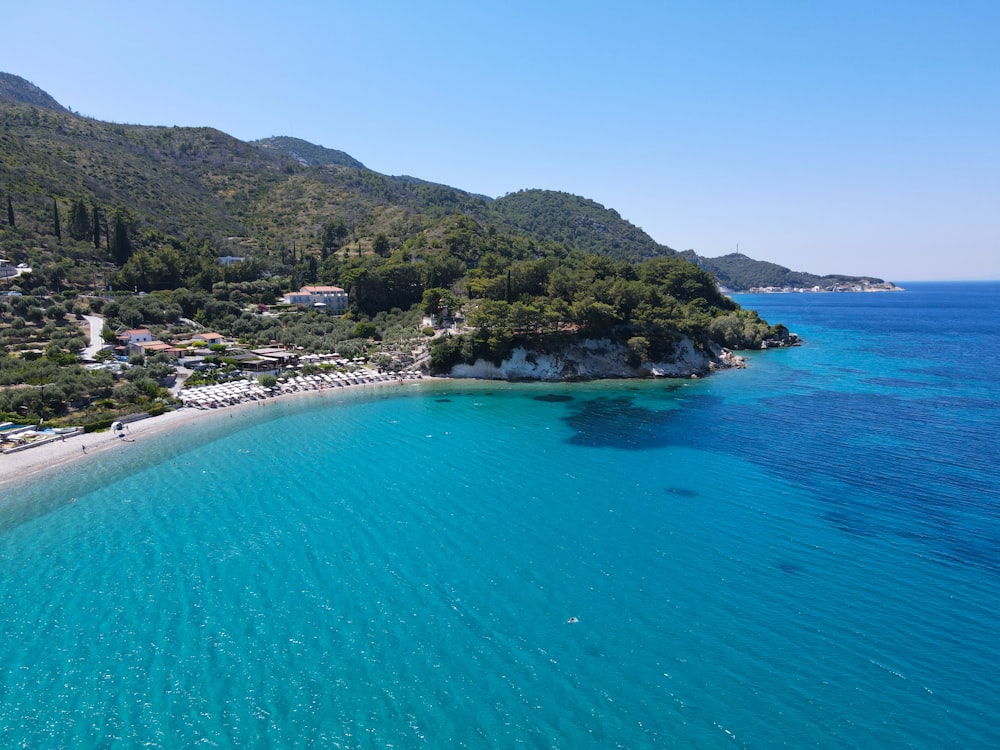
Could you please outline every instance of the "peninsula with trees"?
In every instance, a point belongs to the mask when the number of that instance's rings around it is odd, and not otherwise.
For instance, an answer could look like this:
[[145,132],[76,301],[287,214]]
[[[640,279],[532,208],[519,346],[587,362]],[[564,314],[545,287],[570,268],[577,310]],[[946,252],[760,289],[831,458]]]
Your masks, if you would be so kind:
[[[267,368],[261,350],[338,355],[339,360],[299,367],[330,368],[353,362],[385,372],[420,368],[438,375],[549,379],[691,375],[741,363],[732,351],[794,344],[794,335],[735,303],[723,290],[741,287],[706,259],[659,244],[612,209],[568,193],[532,189],[492,198],[411,177],[379,174],[343,152],[281,136],[245,143],[214,129],[111,124],[76,114],[24,79],[2,72],[0,79],[0,260],[0,420],[101,424],[129,412],[169,408],[177,402],[177,369],[195,385],[248,377]],[[104,345],[85,361],[81,354],[90,343],[87,325],[102,320]],[[160,347],[129,348],[127,332],[145,329]],[[192,344],[204,332],[218,333],[226,344]],[[325,297],[308,297],[307,289],[338,290]]]

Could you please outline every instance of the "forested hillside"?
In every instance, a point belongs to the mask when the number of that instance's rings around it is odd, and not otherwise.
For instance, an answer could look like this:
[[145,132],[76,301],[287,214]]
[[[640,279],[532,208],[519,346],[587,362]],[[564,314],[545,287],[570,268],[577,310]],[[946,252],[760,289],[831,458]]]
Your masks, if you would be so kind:
[[[411,177],[391,177],[371,171],[350,155],[293,138],[271,137],[247,144],[211,128],[154,127],[108,123],[73,114],[32,83],[8,74],[0,74],[0,193],[9,203],[18,234],[0,233],[0,256],[41,269],[69,257],[70,282],[79,288],[112,282],[113,273],[102,253],[71,245],[53,253],[53,213],[78,210],[81,202],[90,214],[89,240],[97,234],[108,252],[118,223],[132,250],[152,249],[167,242],[181,251],[247,256],[264,268],[322,257],[347,242],[367,253],[380,235],[393,249],[435,228],[443,218],[457,214],[507,233],[560,243],[568,249],[631,261],[674,255],[675,251],[657,242],[613,211],[585,198],[561,192],[531,189],[493,199]],[[725,287],[739,290],[768,282],[778,284],[818,278],[740,256],[706,260],[688,250],[684,255],[715,275]],[[171,282],[153,274],[144,285],[153,290]]]
[[607,256],[617,260],[636,261],[655,257],[675,255],[673,250],[657,243],[642,230],[621,218],[617,212],[588,199],[562,192],[541,190],[524,190],[501,197],[492,203],[492,207],[504,225],[546,239],[561,242],[586,252]]

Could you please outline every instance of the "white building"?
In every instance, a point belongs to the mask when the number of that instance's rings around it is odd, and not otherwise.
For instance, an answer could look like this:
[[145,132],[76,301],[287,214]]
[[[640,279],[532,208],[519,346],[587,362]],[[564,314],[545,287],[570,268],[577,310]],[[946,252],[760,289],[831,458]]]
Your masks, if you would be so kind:
[[348,303],[348,294],[343,288],[332,286],[303,286],[299,291],[286,294],[283,298],[286,304],[304,305],[323,308],[336,314],[342,314],[347,311]]
[[152,341],[152,335],[150,330],[145,328],[139,329],[130,329],[117,334],[118,342],[125,345],[148,342]]

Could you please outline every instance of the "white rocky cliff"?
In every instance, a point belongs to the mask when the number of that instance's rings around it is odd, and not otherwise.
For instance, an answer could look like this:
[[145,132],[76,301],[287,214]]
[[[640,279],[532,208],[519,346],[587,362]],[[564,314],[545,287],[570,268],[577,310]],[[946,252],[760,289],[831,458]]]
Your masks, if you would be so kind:
[[716,369],[744,366],[743,359],[720,347],[712,345],[712,351],[707,353],[698,349],[690,339],[685,337],[676,344],[673,356],[667,361],[643,362],[636,366],[628,365],[628,349],[607,339],[584,339],[555,351],[545,352],[530,351],[523,348],[514,349],[509,358],[497,365],[481,359],[472,364],[456,364],[449,373],[450,377],[482,379],[558,381],[608,378],[661,377],[688,377],[702,375]]

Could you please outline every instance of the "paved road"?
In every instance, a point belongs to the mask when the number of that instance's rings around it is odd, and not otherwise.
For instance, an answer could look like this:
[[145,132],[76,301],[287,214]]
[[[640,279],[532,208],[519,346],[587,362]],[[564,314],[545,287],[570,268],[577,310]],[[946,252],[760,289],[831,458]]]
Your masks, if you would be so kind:
[[104,345],[103,339],[101,335],[104,327],[104,318],[100,316],[84,315],[84,319],[89,323],[90,329],[90,345],[83,350],[81,355],[84,360],[93,360]]

